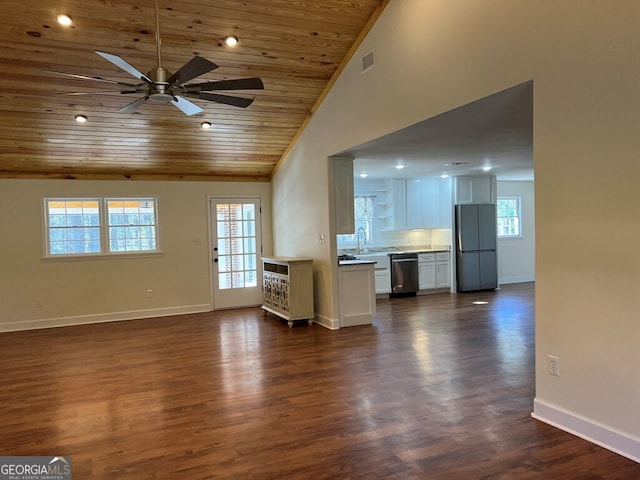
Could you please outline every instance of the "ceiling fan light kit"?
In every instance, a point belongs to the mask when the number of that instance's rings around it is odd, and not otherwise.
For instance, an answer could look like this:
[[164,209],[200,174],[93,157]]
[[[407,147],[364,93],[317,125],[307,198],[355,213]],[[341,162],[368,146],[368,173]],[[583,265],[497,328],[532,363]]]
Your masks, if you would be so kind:
[[119,85],[121,94],[142,94],[143,96],[121,108],[118,112],[128,112],[136,109],[149,100],[156,103],[171,103],[187,115],[193,115],[203,112],[202,108],[183,97],[188,97],[242,108],[246,108],[253,103],[253,99],[214,93],[210,91],[257,89],[264,89],[264,84],[260,78],[245,78],[241,79],[213,81],[191,84],[186,83],[193,79],[218,68],[218,65],[200,56],[195,56],[173,74],[163,67],[160,48],[161,44],[159,28],[158,4],[156,0],[155,6],[156,26],[157,66],[145,74],[134,67],[121,57],[109,53],[96,50],[95,52],[103,58],[142,82],[136,84],[114,81],[95,76],[91,76],[53,71],[49,72],[79,79],[90,80]]

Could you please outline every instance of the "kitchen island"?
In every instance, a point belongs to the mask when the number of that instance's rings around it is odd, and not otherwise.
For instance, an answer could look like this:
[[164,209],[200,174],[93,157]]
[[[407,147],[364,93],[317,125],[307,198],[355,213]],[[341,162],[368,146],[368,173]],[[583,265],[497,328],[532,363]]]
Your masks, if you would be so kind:
[[376,261],[358,260],[341,260],[339,264],[338,272],[339,308],[339,316],[340,328],[352,326],[371,324],[376,310],[376,300],[374,266]]

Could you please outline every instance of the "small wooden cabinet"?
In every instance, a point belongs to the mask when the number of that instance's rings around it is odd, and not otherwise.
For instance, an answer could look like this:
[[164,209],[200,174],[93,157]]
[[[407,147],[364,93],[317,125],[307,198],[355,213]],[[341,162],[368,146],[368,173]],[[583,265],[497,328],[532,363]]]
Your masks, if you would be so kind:
[[307,320],[310,326],[313,322],[314,315],[313,298],[313,286],[312,259],[292,257],[262,257],[263,267],[263,302],[262,309],[286,320],[291,329],[295,320]]

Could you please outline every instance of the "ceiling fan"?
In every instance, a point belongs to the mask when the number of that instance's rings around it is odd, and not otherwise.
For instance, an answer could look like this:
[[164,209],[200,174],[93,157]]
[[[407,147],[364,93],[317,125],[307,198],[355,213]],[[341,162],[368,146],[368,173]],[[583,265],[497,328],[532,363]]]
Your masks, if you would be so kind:
[[[149,100],[159,103],[171,103],[187,115],[194,115],[204,111],[201,107],[186,99],[185,96],[243,108],[248,107],[254,99],[226,95],[210,92],[219,91],[254,89],[263,89],[264,85],[260,77],[215,81],[187,84],[191,80],[215,69],[218,65],[200,56],[195,56],[174,73],[169,72],[162,65],[159,25],[158,3],[156,0],[155,7],[157,58],[158,65],[145,74],[141,72],[119,56],[100,51],[94,52],[142,82],[135,84],[111,80],[96,76],[67,73],[49,70],[49,72],[74,78],[113,84],[121,88],[119,93],[123,95],[141,93],[143,96],[119,109],[118,112],[128,112],[136,109]],[[67,95],[87,95],[116,92],[74,92]]]

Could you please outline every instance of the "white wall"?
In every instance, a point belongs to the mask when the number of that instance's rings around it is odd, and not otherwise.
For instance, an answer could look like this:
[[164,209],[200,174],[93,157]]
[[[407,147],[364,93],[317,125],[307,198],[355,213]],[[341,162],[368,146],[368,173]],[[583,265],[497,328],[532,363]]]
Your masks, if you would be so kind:
[[[536,415],[640,459],[640,368],[640,328],[635,301],[640,291],[640,257],[634,253],[640,240],[640,225],[633,207],[640,203],[639,175],[640,127],[640,98],[637,32],[640,21],[640,2],[628,1],[541,0],[521,3],[508,0],[393,0],[389,4],[313,118],[274,179],[274,230],[289,232],[286,239],[278,232],[274,248],[281,253],[302,253],[313,257],[322,282],[316,293],[316,310],[336,317],[336,287],[335,244],[321,248],[314,244],[316,232],[333,229],[327,210],[331,185],[327,169],[327,157],[488,95],[534,79],[534,127],[536,242]],[[376,65],[365,74],[361,73],[361,56],[372,50],[376,51]],[[547,355],[560,357],[562,376],[547,375]],[[602,243],[602,233],[615,231],[615,248]]]
[[521,227],[522,236],[510,238],[498,238],[498,270],[499,284],[535,281],[535,205],[534,182],[514,181],[497,181],[497,196],[516,196],[521,198]]
[[[142,182],[39,180],[0,180],[0,223],[2,230],[0,237],[0,330],[14,330],[91,321],[104,321],[211,310],[208,196],[244,195],[262,198],[263,216],[263,241],[266,254],[272,249],[270,183]],[[87,259],[72,261],[58,259],[44,261],[43,198],[48,197],[64,197],[69,196],[151,196],[158,197],[159,237],[162,255],[142,258]],[[146,298],[146,289],[153,289],[153,298]]]

